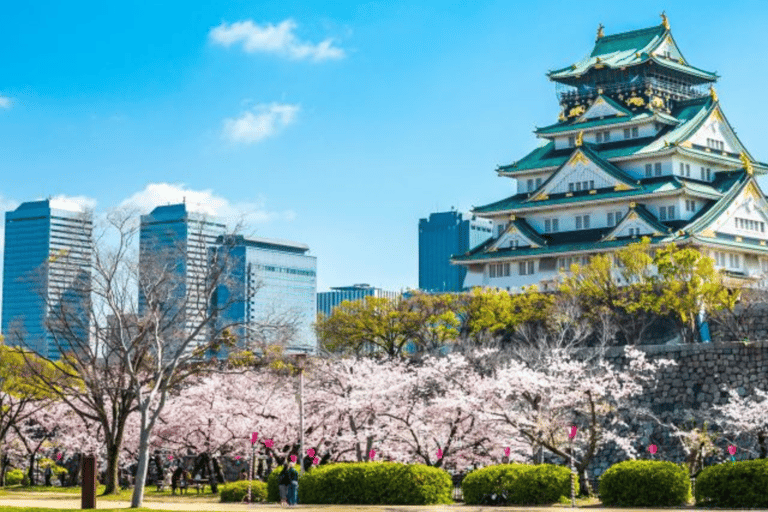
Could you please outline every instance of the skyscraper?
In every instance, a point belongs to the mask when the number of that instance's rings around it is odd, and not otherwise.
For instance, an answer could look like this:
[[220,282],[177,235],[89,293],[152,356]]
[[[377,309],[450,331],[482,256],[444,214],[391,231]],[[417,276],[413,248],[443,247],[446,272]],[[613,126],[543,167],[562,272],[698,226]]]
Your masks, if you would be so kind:
[[242,325],[233,329],[241,348],[248,346],[257,350],[271,344],[282,344],[288,353],[295,352],[315,353],[317,344],[314,328],[316,305],[316,257],[308,255],[309,247],[301,243],[264,238],[245,238],[237,234],[220,238],[212,253],[219,255],[218,260],[226,262],[228,279],[219,289],[214,307],[225,308],[220,315],[218,322],[219,327],[236,323]]
[[317,293],[317,312],[329,317],[333,311],[342,301],[353,301],[362,300],[366,297],[382,297],[394,300],[398,299],[402,295],[399,292],[389,291],[374,287],[368,284],[355,284],[355,285],[339,287],[331,287],[331,291]]
[[[7,345],[24,345],[39,354],[55,360],[60,358],[62,352],[72,349],[72,342],[88,343],[90,302],[89,283],[91,272],[92,240],[92,220],[91,213],[74,204],[57,199],[22,203],[16,210],[5,213],[5,237],[2,329]],[[58,336],[57,329],[64,320],[73,335]]]
[[462,290],[467,268],[451,264],[451,256],[458,254],[462,254],[486,241],[492,234],[492,221],[454,211],[431,213],[428,219],[420,219],[419,226],[419,289],[429,292],[457,292]]
[[[140,235],[140,267],[139,312],[140,317],[146,314],[147,307],[145,290],[141,286],[146,286],[153,281],[152,272],[169,272],[176,277],[167,281],[171,288],[164,292],[168,299],[184,305],[184,311],[179,311],[179,319],[183,325],[182,336],[188,336],[207,314],[208,302],[204,293],[208,271],[208,250],[226,230],[225,224],[219,220],[201,213],[190,211],[187,205],[185,203],[156,207],[150,214],[141,216]],[[187,349],[192,350],[209,342],[209,330],[201,330]]]

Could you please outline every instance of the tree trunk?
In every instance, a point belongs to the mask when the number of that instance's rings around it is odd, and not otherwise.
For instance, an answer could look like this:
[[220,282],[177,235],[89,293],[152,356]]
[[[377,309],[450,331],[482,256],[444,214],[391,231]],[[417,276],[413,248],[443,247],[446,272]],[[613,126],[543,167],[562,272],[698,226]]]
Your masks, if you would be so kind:
[[9,459],[7,455],[3,452],[0,447],[0,486],[5,487],[6,483],[6,475]]
[[584,469],[579,472],[579,484],[580,488],[579,492],[579,496],[585,497],[589,497],[592,495],[592,491],[591,486],[589,482],[587,471],[588,470]]
[[34,472],[35,459],[36,455],[36,451],[33,451],[30,456],[29,467],[27,473],[28,478],[29,482],[29,486],[35,486],[36,484]]
[[142,411],[139,446],[138,451],[138,465],[136,473],[135,483],[131,503],[131,508],[138,508],[142,507],[143,501],[143,497],[148,469],[150,456],[149,451],[149,438],[150,434],[148,424],[147,413]]
[[103,495],[115,494],[119,494],[119,456],[120,444],[107,443],[107,465],[105,483],[105,489]]
[[216,475],[213,470],[212,465],[211,457],[208,457],[206,453],[205,467],[208,474],[208,478],[212,493],[217,494],[218,492],[218,485]]
[[758,433],[758,443],[760,451],[760,459],[764,459],[768,458],[768,446],[766,442],[767,441],[766,437],[766,433],[762,431]]
[[[217,479],[219,483],[226,483],[226,480],[223,473],[221,466],[220,467],[217,457],[212,459],[214,471],[216,475]],[[261,460],[258,462],[261,463]]]

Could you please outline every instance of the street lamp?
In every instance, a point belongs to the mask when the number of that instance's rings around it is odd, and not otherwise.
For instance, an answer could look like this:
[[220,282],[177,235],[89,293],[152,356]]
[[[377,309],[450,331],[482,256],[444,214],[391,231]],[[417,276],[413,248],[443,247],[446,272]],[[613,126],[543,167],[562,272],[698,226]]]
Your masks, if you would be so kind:
[[307,356],[306,352],[305,352],[295,354],[295,355],[299,372],[299,450],[300,474],[304,471],[303,465],[304,451],[304,406],[303,397],[304,375],[305,364]]

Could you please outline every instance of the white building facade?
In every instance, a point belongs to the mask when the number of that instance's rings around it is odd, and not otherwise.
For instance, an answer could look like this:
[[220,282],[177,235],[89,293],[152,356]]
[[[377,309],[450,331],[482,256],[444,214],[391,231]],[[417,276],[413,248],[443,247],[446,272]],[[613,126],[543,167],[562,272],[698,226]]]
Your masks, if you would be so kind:
[[768,165],[756,161],[743,145],[726,118],[712,85],[719,76],[690,65],[678,50],[665,16],[659,26],[605,37],[600,27],[592,54],[575,64],[548,74],[557,83],[562,111],[556,124],[535,130],[543,144],[519,161],[497,168],[498,176],[515,179],[518,191],[510,197],[474,209],[473,214],[493,221],[493,238],[465,254],[453,256],[453,262],[468,268],[464,288],[480,286],[518,291],[524,286],[536,285],[542,290],[555,289],[560,274],[569,270],[572,263],[586,264],[593,254],[609,253],[647,236],[656,247],[669,243],[694,246],[715,260],[715,264],[737,283],[760,286],[768,270],[768,204],[754,177],[768,172]]

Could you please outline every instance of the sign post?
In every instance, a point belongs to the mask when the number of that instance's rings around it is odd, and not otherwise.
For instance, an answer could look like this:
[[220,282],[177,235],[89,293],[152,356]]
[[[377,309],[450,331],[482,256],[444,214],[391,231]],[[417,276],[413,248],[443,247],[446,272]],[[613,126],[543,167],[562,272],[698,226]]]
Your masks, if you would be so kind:
[[96,493],[97,489],[96,472],[96,458],[93,454],[84,456],[82,472],[81,503],[81,509],[96,509]]

